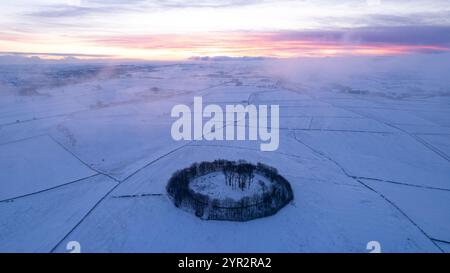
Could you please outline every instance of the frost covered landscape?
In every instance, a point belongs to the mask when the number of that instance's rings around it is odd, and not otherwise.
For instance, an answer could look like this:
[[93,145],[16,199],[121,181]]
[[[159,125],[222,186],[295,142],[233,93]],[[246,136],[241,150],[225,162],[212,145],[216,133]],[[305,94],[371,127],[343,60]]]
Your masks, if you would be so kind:
[[[301,0],[16,0],[14,4],[0,3],[0,253],[176,253],[180,255],[199,253],[238,253],[258,256],[273,253],[450,253],[450,2],[446,0]],[[168,268],[173,265],[158,257],[154,259]],[[301,262],[291,255],[296,268]]]
[[[67,252],[67,242],[79,241],[83,252],[368,252],[365,245],[370,241],[379,241],[383,252],[450,252],[450,137],[450,97],[447,56],[432,57],[426,68],[410,65],[424,60],[405,57],[394,59],[399,68],[392,69],[391,59],[346,60],[348,69],[316,70],[315,63],[330,67],[336,60],[301,60],[285,62],[274,60],[214,60],[173,63],[106,64],[29,64],[1,66],[0,131],[0,252]],[[262,162],[276,168],[290,182],[295,199],[275,215],[246,222],[206,221],[175,207],[168,198],[165,187],[172,174],[197,162],[216,159],[243,160],[253,163]],[[277,152],[261,152],[257,141],[174,141],[169,132],[174,119],[169,115],[174,104],[193,104],[193,96],[202,96],[204,104],[276,104],[280,106],[280,143]],[[275,67],[290,67],[288,72]],[[371,63],[371,70],[362,68]]]

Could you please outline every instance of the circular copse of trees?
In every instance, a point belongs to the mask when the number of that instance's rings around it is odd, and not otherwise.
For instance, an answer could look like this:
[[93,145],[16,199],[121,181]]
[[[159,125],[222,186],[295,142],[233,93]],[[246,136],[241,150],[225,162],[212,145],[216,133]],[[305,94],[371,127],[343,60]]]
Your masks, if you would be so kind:
[[273,215],[293,199],[293,193],[289,182],[274,168],[261,163],[256,165],[243,161],[216,160],[212,162],[193,163],[190,167],[175,172],[167,184],[167,192],[175,206],[188,211],[205,220],[216,220],[245,221]]

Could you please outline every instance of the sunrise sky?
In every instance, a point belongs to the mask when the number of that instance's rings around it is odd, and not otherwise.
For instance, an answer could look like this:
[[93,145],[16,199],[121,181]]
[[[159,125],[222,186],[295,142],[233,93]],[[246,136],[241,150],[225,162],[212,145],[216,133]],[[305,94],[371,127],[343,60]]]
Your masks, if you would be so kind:
[[393,55],[415,53],[437,53],[450,51],[450,1],[446,0],[342,0],[295,1],[269,0],[201,0],[191,1],[171,0],[167,1],[125,0],[17,0],[13,2],[0,1],[0,55],[38,56],[44,58],[62,58],[66,57],[161,60],[184,59],[194,56],[250,56],[283,57],[358,55]]

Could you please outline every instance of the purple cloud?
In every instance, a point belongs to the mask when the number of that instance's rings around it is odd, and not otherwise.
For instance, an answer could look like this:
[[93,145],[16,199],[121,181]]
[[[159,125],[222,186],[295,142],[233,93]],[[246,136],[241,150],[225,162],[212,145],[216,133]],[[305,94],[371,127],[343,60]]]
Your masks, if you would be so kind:
[[352,44],[385,44],[408,45],[430,45],[446,47],[450,47],[450,26],[404,26],[400,27],[371,27],[335,30],[301,31],[292,31],[276,33],[272,36],[272,39],[282,41],[293,41],[304,40],[322,42],[336,42]]

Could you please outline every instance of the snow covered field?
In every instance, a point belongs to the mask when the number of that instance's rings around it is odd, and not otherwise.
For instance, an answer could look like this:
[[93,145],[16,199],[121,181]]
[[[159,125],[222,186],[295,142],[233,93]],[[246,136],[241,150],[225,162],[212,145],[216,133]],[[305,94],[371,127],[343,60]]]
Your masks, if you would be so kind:
[[226,184],[226,179],[225,175],[221,172],[214,172],[195,179],[188,185],[194,192],[202,194],[216,199],[223,200],[227,198],[238,201],[247,196],[261,195],[271,187],[270,182],[268,179],[258,174],[255,174],[252,183],[244,189],[236,189]]
[[[450,79],[444,70],[406,64],[387,71],[378,60],[371,71],[356,66],[350,71],[319,69],[302,65],[285,64],[274,60],[212,60],[176,63],[147,63],[112,65],[80,64],[0,65],[0,252],[65,252],[68,241],[79,241],[82,252],[368,252],[366,246],[369,241],[380,241],[382,252],[450,252]],[[174,172],[197,162],[217,159],[244,160],[255,164],[261,162],[275,167],[292,185],[295,200],[273,216],[246,222],[204,221],[174,206],[165,193],[166,183]],[[171,136],[171,108],[177,104],[192,105],[194,96],[203,96],[203,104],[280,104],[280,145],[276,152],[261,152],[256,141],[174,141]]]

